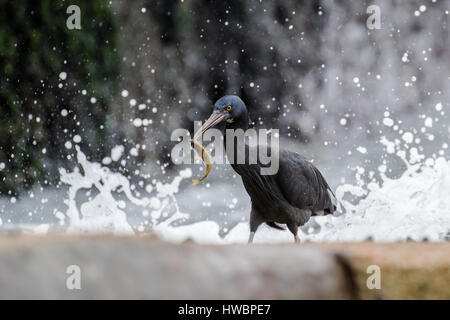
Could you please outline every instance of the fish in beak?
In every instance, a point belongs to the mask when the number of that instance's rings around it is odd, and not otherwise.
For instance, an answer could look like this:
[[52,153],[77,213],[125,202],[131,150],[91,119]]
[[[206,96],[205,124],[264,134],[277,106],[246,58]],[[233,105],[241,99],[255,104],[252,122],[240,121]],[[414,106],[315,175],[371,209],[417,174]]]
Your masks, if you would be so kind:
[[204,132],[210,128],[213,127],[221,122],[226,119],[226,114],[222,112],[218,111],[214,111],[211,115],[197,132],[195,133],[194,138],[190,140],[191,145],[193,148],[199,155],[205,164],[206,166],[206,171],[204,175],[199,179],[195,179],[192,181],[192,185],[196,185],[205,179],[209,174],[211,170],[212,165],[211,158],[209,154],[205,148],[198,142],[196,140],[201,137]]
[[205,148],[198,142],[192,139],[190,141],[192,148],[196,151],[199,156],[201,156],[202,161],[204,162],[206,166],[206,170],[204,175],[199,179],[193,179],[192,182],[193,187],[205,179],[209,174],[211,170],[212,166],[211,156],[209,154]]

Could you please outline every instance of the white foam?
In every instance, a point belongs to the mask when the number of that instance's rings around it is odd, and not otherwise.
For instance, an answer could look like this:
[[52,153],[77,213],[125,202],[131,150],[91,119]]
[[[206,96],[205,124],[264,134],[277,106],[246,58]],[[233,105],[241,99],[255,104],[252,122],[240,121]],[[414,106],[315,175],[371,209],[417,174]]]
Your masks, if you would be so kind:
[[[344,184],[337,188],[336,195],[346,213],[338,217],[328,215],[313,218],[308,224],[320,226],[320,232],[307,234],[300,231],[300,239],[314,241],[361,241],[370,237],[376,241],[394,241],[410,239],[419,240],[442,241],[450,227],[450,162],[443,158],[427,159],[414,148],[407,151],[401,150],[399,144],[394,143],[383,137],[380,141],[389,153],[403,161],[407,170],[397,179],[391,179],[385,175],[386,170],[380,170],[380,180],[366,183],[363,179],[364,170],[357,171],[357,181],[356,185]],[[242,222],[231,229],[225,237],[219,236],[220,226],[212,221],[203,221],[181,226],[173,226],[173,222],[190,217],[187,213],[180,212],[175,196],[179,191],[181,182],[193,175],[189,169],[181,170],[178,176],[169,183],[156,182],[154,186],[145,188],[150,197],[138,197],[134,195],[128,179],[122,175],[98,163],[88,161],[76,144],[78,166],[71,172],[60,169],[62,182],[69,185],[68,198],[64,201],[68,208],[64,214],[64,221],[68,221],[67,233],[99,233],[134,234],[136,227],[131,225],[127,218],[127,210],[125,202],[116,199],[116,193],[122,193],[133,204],[142,208],[142,219],[151,219],[145,223],[152,226],[151,231],[168,241],[181,242],[190,239],[200,243],[241,243],[247,241],[249,233],[248,223]],[[254,242],[292,242],[294,237],[287,231],[281,232],[262,225],[256,234]],[[78,191],[93,188],[97,189],[96,195],[81,204],[77,204],[76,197]],[[349,195],[360,200],[353,202],[346,200]],[[308,225],[301,229],[308,230]]]

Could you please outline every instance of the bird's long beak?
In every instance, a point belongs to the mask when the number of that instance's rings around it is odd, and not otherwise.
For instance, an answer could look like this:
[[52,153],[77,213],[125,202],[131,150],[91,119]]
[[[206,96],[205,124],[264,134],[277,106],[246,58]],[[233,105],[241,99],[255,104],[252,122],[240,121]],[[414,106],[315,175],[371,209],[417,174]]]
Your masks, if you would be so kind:
[[206,130],[216,125],[222,121],[227,116],[223,113],[218,111],[214,111],[211,115],[202,126],[195,134],[193,140],[197,140]]

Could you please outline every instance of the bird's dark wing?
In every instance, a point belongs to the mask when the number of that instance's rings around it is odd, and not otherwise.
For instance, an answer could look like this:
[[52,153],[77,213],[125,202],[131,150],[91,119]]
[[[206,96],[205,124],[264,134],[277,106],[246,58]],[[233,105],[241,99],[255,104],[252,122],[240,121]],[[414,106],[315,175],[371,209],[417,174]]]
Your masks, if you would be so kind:
[[321,173],[316,167],[300,155],[294,152],[284,150],[280,152],[279,169],[276,178],[277,183],[285,199],[293,206],[302,209],[310,209],[314,212],[323,211],[333,214],[335,207],[331,198],[332,193],[331,189]]

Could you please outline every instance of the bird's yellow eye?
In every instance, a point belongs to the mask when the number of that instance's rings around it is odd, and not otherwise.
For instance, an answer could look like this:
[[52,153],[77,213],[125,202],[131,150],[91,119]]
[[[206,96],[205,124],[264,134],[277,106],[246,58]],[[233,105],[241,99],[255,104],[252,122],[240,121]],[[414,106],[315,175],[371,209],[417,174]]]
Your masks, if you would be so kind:
[[231,111],[232,108],[231,105],[228,105],[226,108],[227,111]]

